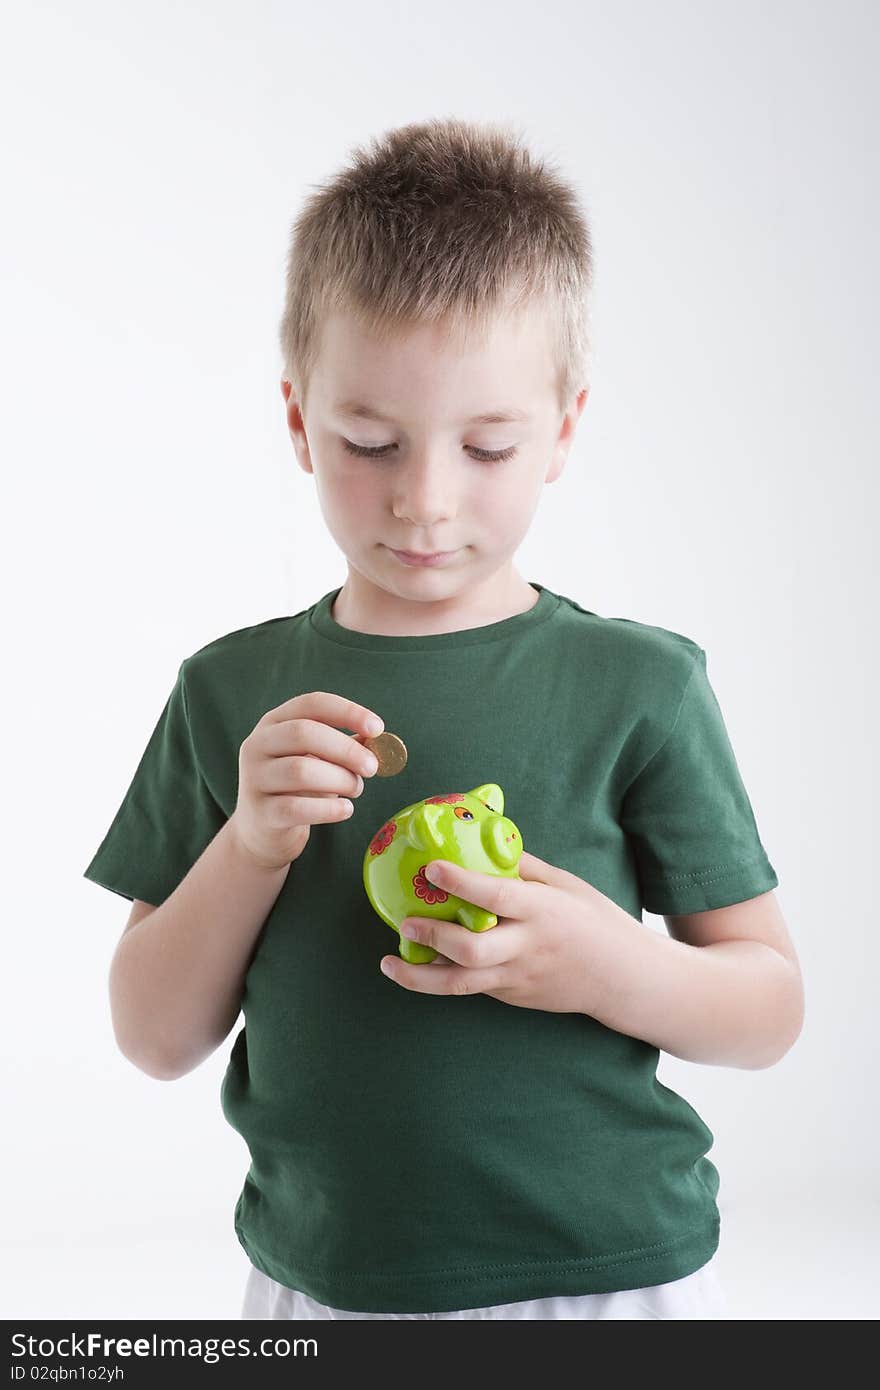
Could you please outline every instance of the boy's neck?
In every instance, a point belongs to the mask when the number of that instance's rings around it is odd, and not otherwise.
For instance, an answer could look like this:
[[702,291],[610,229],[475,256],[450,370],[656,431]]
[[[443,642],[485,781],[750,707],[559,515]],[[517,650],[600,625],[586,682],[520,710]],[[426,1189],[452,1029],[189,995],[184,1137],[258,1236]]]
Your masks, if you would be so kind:
[[484,626],[518,615],[534,607],[541,595],[511,565],[493,575],[479,586],[465,587],[463,592],[438,601],[412,599],[400,596],[378,586],[349,564],[348,577],[331,607],[330,616],[346,629],[368,634],[390,636],[427,636]]

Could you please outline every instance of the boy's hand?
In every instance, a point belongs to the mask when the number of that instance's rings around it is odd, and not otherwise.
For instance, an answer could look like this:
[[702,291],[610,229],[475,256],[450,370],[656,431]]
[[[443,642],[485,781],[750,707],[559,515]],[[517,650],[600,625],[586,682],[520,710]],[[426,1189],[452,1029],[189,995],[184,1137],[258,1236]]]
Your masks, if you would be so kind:
[[[635,928],[636,920],[585,880],[524,851],[518,863],[519,880],[465,869],[445,860],[430,861],[425,870],[430,882],[497,915],[497,925],[478,934],[456,922],[410,916],[401,922],[402,933],[442,954],[430,963],[412,964],[395,955],[382,957],[382,971],[402,986],[420,993],[462,995],[485,993],[511,1005],[558,1012],[590,1012],[591,978],[599,985],[598,961],[613,948],[614,934],[625,921]],[[416,929],[412,934],[404,929],[409,923]]]
[[[309,838],[311,825],[338,822],[352,814],[354,804],[346,799],[359,796],[364,788],[363,778],[374,775],[379,765],[375,753],[363,747],[358,735],[368,738],[384,727],[380,715],[334,692],[315,691],[301,694],[266,712],[240,747],[237,804],[230,821],[240,845],[257,864],[270,870],[285,867],[301,855]],[[356,731],[354,737],[340,732],[343,727]],[[379,728],[371,727],[370,720],[378,721]]]

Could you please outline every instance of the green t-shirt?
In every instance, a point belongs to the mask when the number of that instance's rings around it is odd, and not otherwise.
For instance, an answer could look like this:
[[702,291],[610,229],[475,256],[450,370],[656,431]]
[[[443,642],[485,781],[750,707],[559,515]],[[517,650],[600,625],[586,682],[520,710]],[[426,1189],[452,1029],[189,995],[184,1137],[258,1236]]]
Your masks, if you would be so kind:
[[740,902],[777,886],[698,645],[680,634],[627,619],[602,617],[533,581],[540,600],[528,611],[481,627],[427,636],[384,636],[345,629],[330,615],[337,588],[306,610],[228,633],[186,658],[124,799],[84,876],[118,894],[159,905],[170,895],[236,807],[239,746],[264,713],[301,692],[329,690],[376,710],[409,751],[399,776],[368,779],[348,821],[315,826],[265,922],[244,984],[243,1026],[234,1039],[220,1094],[224,1117],[245,1139],[252,1159],[234,1215],[235,1232],[253,1264],[272,1278],[336,1308],[367,1312],[447,1311],[544,1297],[644,1287],[681,1278],[707,1263],[719,1243],[718,1171],[706,1155],[714,1136],[692,1106],[656,1078],[657,1048],[583,1015],[514,1007],[487,995],[439,996],[408,991],[379,972],[380,958],[397,950],[398,936],[372,910],[361,879],[364,849],[386,820],[421,798],[498,783],[526,850],[585,879],[631,914],[685,914]]

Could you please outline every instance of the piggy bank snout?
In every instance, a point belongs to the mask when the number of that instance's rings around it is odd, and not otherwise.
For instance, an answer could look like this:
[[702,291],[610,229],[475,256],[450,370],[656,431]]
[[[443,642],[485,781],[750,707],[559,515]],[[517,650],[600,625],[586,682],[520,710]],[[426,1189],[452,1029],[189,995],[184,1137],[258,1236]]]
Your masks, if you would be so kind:
[[505,816],[495,815],[483,823],[481,834],[484,851],[493,863],[502,868],[510,868],[518,862],[522,852],[522,841],[515,824]]

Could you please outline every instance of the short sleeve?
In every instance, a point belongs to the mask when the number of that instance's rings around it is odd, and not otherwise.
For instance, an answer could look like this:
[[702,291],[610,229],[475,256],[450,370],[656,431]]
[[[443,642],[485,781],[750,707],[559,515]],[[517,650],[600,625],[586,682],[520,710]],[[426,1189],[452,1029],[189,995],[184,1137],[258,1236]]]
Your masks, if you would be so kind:
[[651,913],[681,915],[722,907],[755,897],[776,887],[779,881],[763,847],[718,702],[706,673],[706,653],[699,648],[669,735],[626,790],[621,815],[622,826],[632,843],[644,908]]
[[138,899],[159,906],[176,888],[227,819],[205,781],[193,741],[187,706],[184,661],[124,798],[92,860],[84,872],[84,877],[130,900]]

